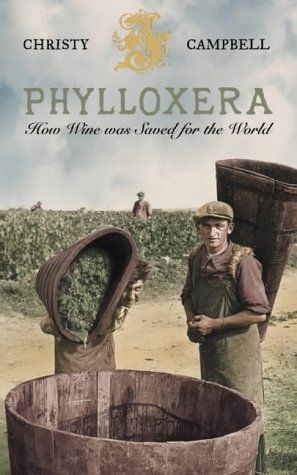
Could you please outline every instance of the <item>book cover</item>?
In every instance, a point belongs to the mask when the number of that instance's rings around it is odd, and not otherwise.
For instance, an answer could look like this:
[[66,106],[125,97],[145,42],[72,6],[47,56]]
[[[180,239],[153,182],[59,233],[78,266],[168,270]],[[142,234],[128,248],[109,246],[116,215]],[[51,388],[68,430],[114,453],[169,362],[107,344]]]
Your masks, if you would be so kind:
[[[197,348],[187,340],[184,313],[179,296],[186,269],[186,257],[196,240],[191,218],[192,211],[217,198],[215,162],[229,159],[253,160],[296,168],[296,55],[297,7],[292,0],[269,1],[193,0],[116,1],[16,0],[9,2],[0,2],[1,17],[0,102],[1,166],[0,206],[1,210],[1,314],[2,328],[1,361],[1,473],[9,473],[4,408],[5,394],[18,383],[53,372],[53,340],[39,329],[38,319],[27,314],[41,315],[43,310],[29,307],[27,291],[39,266],[51,255],[101,224],[111,224],[126,228],[134,236],[140,254],[152,263],[152,284],[144,299],[133,309],[123,328],[115,335],[117,367],[170,372],[200,377]],[[294,292],[296,244],[285,272],[263,348],[264,377],[267,420],[267,473],[294,473],[297,468],[293,421],[296,413],[293,389],[297,382],[294,343],[296,332],[296,299]],[[133,220],[132,209],[141,191],[153,210],[148,220]],[[296,176],[287,181],[292,185],[292,203],[296,194]],[[248,196],[240,207],[251,211],[253,205]],[[296,224],[289,229],[291,240]]]

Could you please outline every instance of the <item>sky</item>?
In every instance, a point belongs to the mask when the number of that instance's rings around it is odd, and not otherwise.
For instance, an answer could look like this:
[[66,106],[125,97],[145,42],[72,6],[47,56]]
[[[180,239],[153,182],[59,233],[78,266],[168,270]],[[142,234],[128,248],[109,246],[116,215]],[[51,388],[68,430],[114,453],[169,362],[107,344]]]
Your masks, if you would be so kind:
[[[0,61],[0,125],[1,143],[0,208],[29,207],[39,199],[46,209],[130,209],[138,191],[143,190],[154,208],[195,208],[216,198],[215,162],[222,159],[243,158],[267,161],[296,166],[296,114],[297,92],[296,88],[297,66],[296,50],[297,38],[297,5],[295,0],[183,0],[117,1],[81,0],[0,0],[0,30],[2,50]],[[112,39],[115,31],[122,37],[128,33],[120,27],[119,20],[124,13],[135,13],[141,8],[146,12],[158,12],[161,16],[154,24],[154,33],[170,31],[165,65],[140,74],[125,68],[115,72],[115,67],[128,51],[119,51]],[[178,122],[180,127],[189,122],[201,132],[174,139],[167,135],[145,135],[132,133],[127,135],[69,135],[66,128],[69,123],[84,121],[91,127],[99,127],[104,131],[107,127],[141,129],[143,122],[149,122],[151,127],[172,127]],[[189,51],[186,46],[188,38],[265,38],[270,51]],[[24,49],[23,42],[27,38],[89,38],[88,49],[84,51],[33,51]],[[139,97],[143,88],[157,88],[161,98],[160,113],[148,116],[139,111]],[[229,107],[225,115],[220,114],[220,99],[219,90],[222,86],[236,88],[241,92],[236,104],[242,114],[235,114]],[[57,106],[58,115],[50,115],[50,88],[69,88],[68,114],[62,114],[62,106]],[[198,87],[210,89],[205,109],[215,106],[212,114],[193,115],[193,89]],[[258,135],[230,134],[229,125],[246,121],[249,127],[272,124],[271,133]],[[163,114],[171,101],[165,87],[189,89],[181,98],[187,114],[180,114],[177,106],[171,114]],[[262,88],[272,114],[263,114],[263,107],[257,107],[255,116],[246,114],[251,104],[254,88]],[[26,115],[26,94],[23,88],[43,88],[45,102],[33,105],[34,115]],[[61,127],[61,133],[54,135],[25,134],[31,122],[48,122],[49,127]],[[84,94],[87,88],[95,88],[87,103],[88,115],[81,115],[73,88],[79,88]],[[119,88],[126,88],[128,105],[136,104],[137,110],[133,115],[119,115]],[[98,88],[106,88],[106,107],[116,106],[113,115],[98,114]],[[201,130],[213,123],[225,130],[221,135],[204,135]],[[154,105],[148,94],[147,108]]]

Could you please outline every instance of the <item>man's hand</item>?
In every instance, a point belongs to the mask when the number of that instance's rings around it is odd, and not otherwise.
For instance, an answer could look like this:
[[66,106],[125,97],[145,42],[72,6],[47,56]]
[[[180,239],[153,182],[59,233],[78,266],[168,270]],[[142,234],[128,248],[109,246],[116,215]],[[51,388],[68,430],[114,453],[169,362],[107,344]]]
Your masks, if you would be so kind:
[[212,331],[216,329],[216,323],[215,319],[210,318],[204,315],[197,315],[190,321],[188,323],[189,328],[193,329],[197,329],[203,336],[210,334]]
[[194,343],[203,343],[205,340],[205,338],[200,331],[196,328],[192,328],[189,326],[188,325],[187,335],[190,341]]
[[53,321],[49,316],[46,316],[42,318],[40,322],[40,327],[43,332],[47,334],[53,335],[59,338],[60,334],[55,325]]
[[260,315],[250,311],[245,310],[233,315],[225,317],[217,318],[212,319],[204,315],[198,315],[193,317],[188,323],[189,328],[197,329],[204,336],[214,331],[220,331],[224,329],[245,328],[253,324],[260,323],[266,320],[266,315]]

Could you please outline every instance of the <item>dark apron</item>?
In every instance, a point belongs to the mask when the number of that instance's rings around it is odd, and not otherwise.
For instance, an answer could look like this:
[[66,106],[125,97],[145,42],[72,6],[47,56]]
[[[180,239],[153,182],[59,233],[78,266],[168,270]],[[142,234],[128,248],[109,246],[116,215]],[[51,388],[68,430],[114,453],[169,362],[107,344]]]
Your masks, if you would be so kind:
[[[259,333],[256,324],[242,329],[225,329],[214,332],[205,337],[205,342],[200,344],[201,378],[210,381],[218,383],[241,392],[256,402],[262,410],[263,403],[262,363],[261,359]],[[201,257],[198,252],[193,261],[193,285],[192,304],[195,315],[205,315],[211,318],[226,317],[241,312],[242,308],[236,294],[235,285],[231,277],[225,275],[222,279],[216,278],[211,279],[200,275]]]
[[64,338],[59,336],[55,336],[55,374],[96,370],[94,371],[107,370],[115,370],[115,354],[114,342],[112,333],[109,333],[104,336],[100,336],[85,347],[81,344],[76,343],[69,341]]

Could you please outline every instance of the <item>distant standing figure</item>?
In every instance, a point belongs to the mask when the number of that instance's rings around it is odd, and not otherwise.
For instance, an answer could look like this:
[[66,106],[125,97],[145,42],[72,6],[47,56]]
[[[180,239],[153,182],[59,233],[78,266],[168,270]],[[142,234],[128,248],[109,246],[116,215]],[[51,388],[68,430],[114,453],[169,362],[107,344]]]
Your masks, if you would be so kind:
[[37,212],[41,210],[42,210],[42,203],[43,202],[39,201],[37,203],[33,205],[30,209],[31,212]]
[[139,198],[134,204],[132,211],[133,216],[135,217],[139,217],[145,219],[150,219],[152,215],[152,211],[150,203],[148,201],[144,200],[145,193],[141,191],[137,193],[138,198]]

